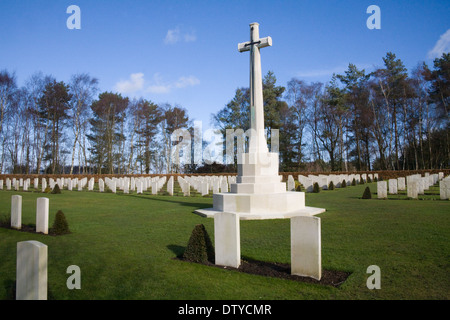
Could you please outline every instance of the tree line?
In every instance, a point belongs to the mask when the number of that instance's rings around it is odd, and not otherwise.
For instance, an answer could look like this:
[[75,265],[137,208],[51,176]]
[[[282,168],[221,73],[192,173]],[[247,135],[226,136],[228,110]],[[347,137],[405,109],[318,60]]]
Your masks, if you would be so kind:
[[[269,145],[278,128],[278,151],[280,155],[280,171],[324,171],[433,169],[448,168],[450,156],[449,118],[450,86],[450,52],[435,60],[432,69],[423,62],[408,74],[403,62],[389,51],[383,59],[385,65],[368,74],[351,63],[343,74],[334,74],[328,83],[309,83],[293,77],[285,86],[277,85],[274,73],[268,72],[263,81],[265,124]],[[236,164],[227,166],[211,164],[178,166],[172,152],[178,141],[172,141],[171,136],[176,129],[185,129],[192,133],[194,129],[187,110],[178,105],[158,104],[146,99],[131,99],[114,92],[99,92],[97,79],[85,73],[73,75],[67,84],[41,72],[33,74],[20,88],[13,73],[3,70],[0,74],[0,173],[48,173],[52,174],[97,173],[121,174],[152,173],[234,171]],[[249,88],[237,88],[235,95],[226,106],[211,116],[214,124],[225,138],[226,129],[249,129]]]
[[[432,69],[424,62],[419,64],[409,74],[403,63],[395,54],[388,52],[383,59],[384,65],[369,73],[350,63],[347,70],[342,74],[333,74],[331,80],[325,84],[320,82],[308,83],[300,79],[294,78],[289,81],[286,87],[277,86],[274,72],[268,72],[263,81],[265,124],[269,144],[272,129],[279,129],[280,170],[286,172],[293,171],[411,170],[448,168],[450,156],[450,123],[449,119],[450,87],[450,53],[443,54],[441,58],[435,59]],[[233,99],[214,116],[214,122],[225,135],[226,129],[237,128],[248,129],[249,92],[247,88],[238,88]]]
[[23,87],[17,87],[15,76],[4,69],[0,74],[0,139],[2,146],[0,152],[0,173],[39,173],[58,174],[89,173],[108,174],[117,173],[122,174],[160,172],[172,172],[172,166],[170,133],[177,129],[190,126],[190,122],[187,112],[184,108],[167,104],[159,105],[144,99],[130,99],[118,93],[106,92],[98,94],[98,80],[85,73],[73,75],[67,84],[41,72],[32,75]]

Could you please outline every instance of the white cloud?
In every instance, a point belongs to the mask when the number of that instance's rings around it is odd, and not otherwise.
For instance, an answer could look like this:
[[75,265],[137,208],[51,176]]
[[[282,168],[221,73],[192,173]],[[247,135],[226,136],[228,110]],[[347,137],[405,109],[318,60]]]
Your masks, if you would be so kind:
[[164,43],[167,44],[174,44],[180,40],[180,32],[179,28],[174,29],[168,30],[167,34],[164,40]]
[[113,89],[123,94],[128,94],[140,92],[141,94],[144,93],[165,94],[169,93],[174,89],[180,89],[195,86],[200,84],[200,80],[196,77],[192,75],[188,76],[181,76],[175,81],[170,82],[164,81],[162,77],[159,73],[155,73],[152,80],[148,83],[144,78],[144,73],[135,73],[130,75],[129,80],[122,80],[116,83]]
[[176,43],[181,41],[188,42],[192,42],[196,40],[196,36],[194,32],[193,31],[189,32],[182,32],[179,26],[174,29],[169,29],[163,42],[167,45],[172,45]]
[[134,73],[130,75],[129,80],[123,80],[118,82],[115,86],[115,90],[121,93],[126,94],[133,93],[143,88],[144,80],[144,74],[142,73]]
[[193,33],[188,33],[184,34],[184,41],[187,42],[192,42],[196,40],[196,35]]
[[194,76],[190,76],[188,77],[181,77],[174,83],[174,87],[179,88],[183,88],[185,87],[198,85],[200,83],[199,79]]
[[153,77],[153,84],[147,87],[146,91],[151,93],[160,94],[165,94],[169,93],[174,89],[179,89],[194,86],[200,84],[200,80],[194,76],[191,75],[187,77],[183,76],[178,78],[178,80],[172,82],[168,82],[164,81],[159,73],[155,73]]
[[450,51],[450,29],[448,29],[445,33],[441,35],[439,40],[438,40],[433,48],[428,53],[428,58],[432,59],[441,57],[443,53],[446,53]]

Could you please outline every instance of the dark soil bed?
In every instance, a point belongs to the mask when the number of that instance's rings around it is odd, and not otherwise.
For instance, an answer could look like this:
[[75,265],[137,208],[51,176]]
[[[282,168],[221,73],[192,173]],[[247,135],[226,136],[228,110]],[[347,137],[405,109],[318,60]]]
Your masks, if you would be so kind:
[[[4,228],[18,231],[45,235],[44,233],[40,232],[36,232],[36,228],[35,225],[29,224],[30,225],[22,224],[22,225],[21,229],[17,229],[13,228],[9,225],[1,224],[0,222],[0,228]],[[54,232],[53,232],[52,228],[49,228],[48,230],[48,234],[47,235],[52,236],[56,236],[65,235],[63,234],[58,234]]]
[[[338,287],[348,278],[351,273],[349,272],[330,270],[322,270],[322,276],[320,281],[312,278],[295,275],[291,275],[291,271],[290,264],[276,263],[260,261],[249,259],[242,260],[239,268],[221,266],[208,262],[202,264],[206,265],[251,274],[284,279],[295,281]],[[193,263],[179,256],[175,259]]]

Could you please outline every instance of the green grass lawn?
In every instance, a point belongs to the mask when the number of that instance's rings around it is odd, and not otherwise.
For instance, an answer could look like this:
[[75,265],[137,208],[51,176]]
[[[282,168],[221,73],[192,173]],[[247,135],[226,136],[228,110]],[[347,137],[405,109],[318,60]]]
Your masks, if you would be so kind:
[[[194,209],[212,207],[212,198],[197,195],[190,197],[142,194],[133,194],[66,191],[59,195],[32,192],[0,191],[0,216],[10,216],[11,195],[20,194],[23,198],[22,224],[35,224],[36,197],[47,196],[50,200],[50,227],[58,210],[65,212],[72,234],[55,237],[0,228],[0,299],[9,299],[16,276],[16,245],[19,241],[36,240],[48,245],[48,279],[50,299],[450,299],[450,202],[440,200],[430,192],[420,200],[408,200],[400,194],[386,201],[376,199],[376,184],[372,183],[306,195],[306,205],[325,208],[326,212],[319,215],[322,221],[322,268],[352,272],[350,276],[339,288],[264,277],[172,259],[182,253],[196,224],[204,224],[214,242],[214,229],[213,220],[193,214]],[[262,221],[241,221],[241,253],[243,258],[290,263],[289,220],[266,220]],[[69,290],[66,285],[67,277],[66,268],[75,264],[81,268],[81,290]],[[366,287],[367,269],[372,264],[381,268],[381,290],[370,290]],[[372,200],[360,200],[366,185],[372,189]]]

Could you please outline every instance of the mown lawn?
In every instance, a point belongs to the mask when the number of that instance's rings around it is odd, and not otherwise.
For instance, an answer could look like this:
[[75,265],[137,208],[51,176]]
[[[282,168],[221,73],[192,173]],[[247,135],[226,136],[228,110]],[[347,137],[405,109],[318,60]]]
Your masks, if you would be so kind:
[[[48,278],[50,299],[255,299],[450,299],[450,201],[436,200],[440,197],[430,194],[420,200],[408,200],[400,195],[388,200],[376,200],[376,184],[372,183],[306,195],[307,206],[327,208],[326,212],[320,215],[322,222],[322,265],[324,269],[348,271],[352,274],[339,288],[264,277],[172,259],[182,253],[196,224],[204,224],[214,242],[214,221],[193,214],[194,209],[212,207],[212,198],[199,196],[189,197],[145,194],[141,195],[132,194],[65,191],[60,195],[0,190],[0,217],[10,215],[11,195],[20,193],[23,197],[23,209],[22,224],[34,224],[36,197],[47,196],[50,200],[50,226],[57,211],[63,210],[73,233],[62,236],[41,235],[0,228],[0,299],[9,299],[16,276],[16,245],[19,241],[36,240],[48,245]],[[243,258],[290,263],[289,220],[266,220],[262,221],[241,221],[241,252]],[[367,269],[372,264],[381,268],[381,290],[370,290],[366,287]],[[66,268],[75,264],[81,268],[81,290],[68,290]],[[361,200],[365,186],[372,188],[372,200]]]

